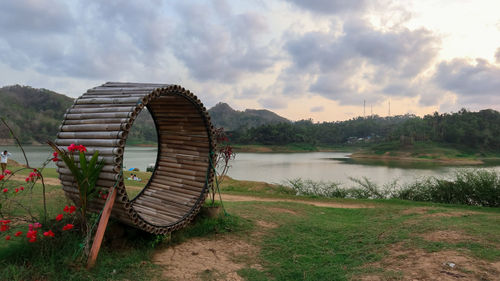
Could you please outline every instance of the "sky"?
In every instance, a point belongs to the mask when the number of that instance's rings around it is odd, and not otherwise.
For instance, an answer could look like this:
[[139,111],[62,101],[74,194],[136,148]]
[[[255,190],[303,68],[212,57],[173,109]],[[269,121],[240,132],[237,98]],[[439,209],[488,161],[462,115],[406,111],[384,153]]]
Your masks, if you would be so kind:
[[224,101],[236,109],[269,109],[291,120],[310,119],[316,122],[344,120],[371,114],[382,116],[406,114],[426,115],[435,112],[456,112],[462,108],[474,111],[489,108],[500,111],[500,1],[490,0],[399,0],[239,0],[187,1],[150,0],[139,1],[98,0],[0,0],[0,86],[17,84],[49,89],[73,97],[78,97],[88,89],[110,81],[167,83],[180,85],[196,94],[208,108]]

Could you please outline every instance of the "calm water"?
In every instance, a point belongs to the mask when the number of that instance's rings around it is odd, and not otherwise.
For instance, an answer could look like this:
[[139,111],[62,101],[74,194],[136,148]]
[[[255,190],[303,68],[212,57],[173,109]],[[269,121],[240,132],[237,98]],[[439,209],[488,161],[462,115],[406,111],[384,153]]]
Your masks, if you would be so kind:
[[[396,180],[401,183],[411,182],[418,178],[430,176],[450,177],[456,169],[461,169],[465,167],[450,167],[437,165],[430,163],[404,163],[398,162],[360,161],[349,158],[349,153],[331,152],[315,152],[311,153],[238,153],[228,174],[235,179],[261,181],[272,183],[281,183],[288,179],[299,178],[326,181],[332,181],[348,185],[352,183],[349,177],[360,178],[365,177],[378,184],[382,185]],[[144,172],[147,165],[156,161],[156,148],[148,147],[127,147],[125,151],[124,165],[126,169],[137,168]],[[40,166],[52,153],[48,146],[24,146],[31,166]],[[3,146],[1,150],[8,149],[13,155],[12,159],[22,163],[25,162],[20,149],[14,146]],[[500,172],[499,164],[483,168],[493,169]],[[49,167],[54,167],[53,163],[49,163]]]

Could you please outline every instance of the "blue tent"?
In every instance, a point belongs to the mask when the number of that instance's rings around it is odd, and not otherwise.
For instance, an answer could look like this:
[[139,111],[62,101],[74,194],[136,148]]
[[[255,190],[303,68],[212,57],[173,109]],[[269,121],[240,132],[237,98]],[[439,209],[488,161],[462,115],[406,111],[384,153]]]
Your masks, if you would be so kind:
[[128,170],[128,171],[132,171],[136,168],[131,168],[129,169]]

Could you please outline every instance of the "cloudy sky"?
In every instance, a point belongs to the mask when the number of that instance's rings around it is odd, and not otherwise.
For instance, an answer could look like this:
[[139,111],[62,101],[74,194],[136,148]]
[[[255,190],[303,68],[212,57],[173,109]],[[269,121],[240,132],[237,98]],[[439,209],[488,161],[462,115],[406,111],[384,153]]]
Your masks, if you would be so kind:
[[366,116],[371,113],[383,116],[390,115],[410,113],[421,115],[434,112],[452,112],[464,107],[471,110],[490,108],[500,110],[500,1],[486,0],[399,0],[315,0],[179,1],[157,0],[139,1],[99,0],[6,0],[0,2],[0,86],[18,84],[50,89],[75,98],[90,88],[108,81],[161,82],[181,85],[197,94],[209,108],[222,100],[237,109],[264,108],[272,110],[292,120],[311,118],[315,121],[337,121],[363,115],[363,103],[366,102]]

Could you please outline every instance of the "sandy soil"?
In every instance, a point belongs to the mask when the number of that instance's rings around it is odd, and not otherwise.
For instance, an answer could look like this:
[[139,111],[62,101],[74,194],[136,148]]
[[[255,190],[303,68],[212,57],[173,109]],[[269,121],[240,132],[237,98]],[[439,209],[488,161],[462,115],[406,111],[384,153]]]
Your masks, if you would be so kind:
[[[44,183],[47,185],[61,185],[61,183],[59,179],[55,178],[44,177]],[[16,176],[12,176],[10,179],[18,181],[22,181],[24,182],[26,178],[26,176],[20,175],[15,175]],[[38,180],[38,183],[41,183],[41,180]]]
[[[473,259],[462,253],[450,250],[437,252],[426,252],[420,249],[408,248],[402,242],[394,245],[389,251],[389,255],[379,262],[371,264],[366,267],[379,268],[388,271],[392,271],[393,275],[386,272],[384,275],[373,274],[365,275],[355,280],[441,280],[445,281],[464,280],[497,280],[500,273],[500,262],[489,262],[477,259]],[[439,236],[452,237],[459,240],[466,239],[466,237],[460,237],[459,233],[444,234],[440,231]],[[434,239],[435,234],[428,234]]]
[[164,267],[163,276],[171,280],[232,280],[236,281],[243,280],[237,273],[238,270],[248,267],[250,262],[251,268],[261,269],[260,265],[251,263],[258,256],[259,249],[249,243],[235,237],[221,235],[214,238],[196,238],[158,252],[153,256],[153,262]]

